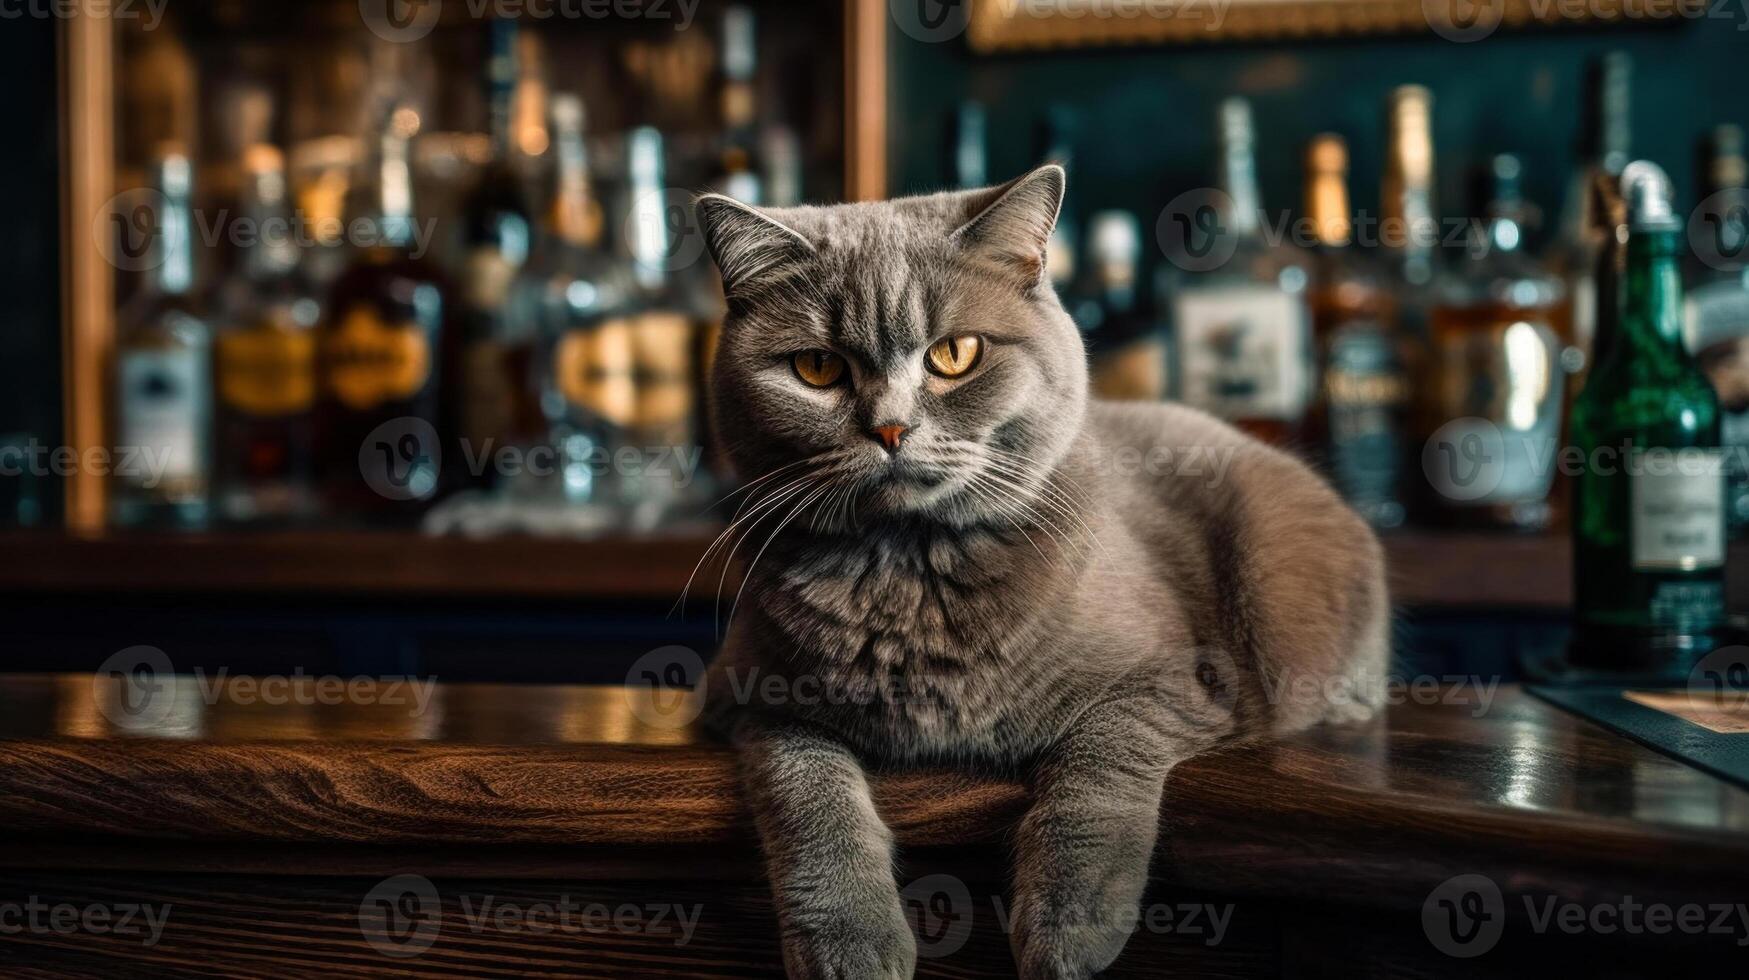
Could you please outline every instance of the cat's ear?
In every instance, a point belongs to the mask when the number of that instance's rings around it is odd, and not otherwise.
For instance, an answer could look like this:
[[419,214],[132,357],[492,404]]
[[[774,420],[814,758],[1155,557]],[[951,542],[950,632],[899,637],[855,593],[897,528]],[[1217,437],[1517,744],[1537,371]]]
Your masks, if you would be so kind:
[[725,294],[733,298],[772,279],[788,265],[813,254],[813,246],[802,235],[775,219],[747,205],[720,194],[706,194],[696,200],[694,208],[705,242],[723,277]]
[[995,199],[953,233],[952,240],[961,247],[976,252],[1015,272],[1027,287],[1036,286],[1044,277],[1046,246],[1054,230],[1066,188],[1066,173],[1059,164],[1047,164],[995,190]]

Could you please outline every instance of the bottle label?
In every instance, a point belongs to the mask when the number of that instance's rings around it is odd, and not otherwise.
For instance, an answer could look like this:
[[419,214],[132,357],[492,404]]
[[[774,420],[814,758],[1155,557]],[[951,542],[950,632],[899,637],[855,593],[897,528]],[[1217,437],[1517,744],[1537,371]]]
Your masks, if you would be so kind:
[[1343,330],[1330,342],[1322,391],[1327,413],[1331,478],[1343,496],[1374,523],[1390,527],[1401,522],[1403,509],[1398,497],[1401,461],[1401,408],[1407,397],[1407,384],[1394,348],[1386,335],[1375,330]]
[[321,351],[326,365],[325,386],[347,408],[364,411],[390,401],[410,399],[424,387],[431,372],[430,342],[424,330],[413,322],[387,324],[373,309],[360,306],[347,311],[338,329],[325,338]]
[[692,360],[694,345],[692,321],[681,314],[668,311],[650,311],[633,318],[633,342],[638,394],[636,413],[636,425],[662,430],[677,444],[686,438],[680,430],[690,422],[694,403],[693,395]]
[[1307,354],[1307,316],[1302,302],[1293,294],[1267,286],[1240,287],[1186,291],[1177,298],[1175,319],[1179,343],[1182,401],[1227,419],[1297,420],[1303,414],[1309,393],[1309,369]]
[[559,338],[553,359],[554,383],[569,405],[618,426],[630,425],[637,412],[637,389],[634,378],[635,360],[632,326],[625,319],[613,319],[589,327],[570,330]]
[[161,481],[191,481],[205,478],[205,438],[208,398],[202,351],[181,348],[169,350],[134,350],[123,353],[117,366],[121,392],[117,447],[136,453],[140,465],[117,470],[122,479],[131,485],[152,488]]
[[268,323],[249,328],[222,333],[216,343],[219,397],[228,408],[257,417],[278,417],[299,413],[311,408],[315,390],[314,357],[316,340],[308,329],[289,330]]
[[1464,324],[1454,328],[1437,325],[1439,370],[1430,395],[1443,422],[1432,441],[1442,455],[1428,474],[1435,490],[1454,507],[1538,503],[1548,498],[1554,478],[1563,404],[1564,374],[1559,365],[1560,340],[1547,324],[1520,319],[1507,322]]
[[1630,461],[1631,513],[1631,560],[1635,569],[1688,571],[1721,567],[1725,557],[1725,529],[1723,452],[1716,449],[1686,449],[1674,451],[1639,450]]

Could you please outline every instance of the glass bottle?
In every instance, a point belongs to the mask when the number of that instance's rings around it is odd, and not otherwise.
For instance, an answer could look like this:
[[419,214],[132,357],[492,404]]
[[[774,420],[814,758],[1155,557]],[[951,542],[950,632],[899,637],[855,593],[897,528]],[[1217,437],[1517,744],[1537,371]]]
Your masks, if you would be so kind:
[[763,203],[761,147],[758,130],[758,107],[755,83],[757,67],[756,23],[753,11],[745,5],[733,4],[724,10],[719,39],[718,89],[720,137],[721,141],[717,169],[712,184],[719,192],[746,203],[757,205]]
[[445,320],[450,314],[448,285],[425,256],[430,228],[422,245],[414,214],[408,143],[419,128],[419,115],[407,105],[391,105],[382,120],[349,229],[369,236],[358,242],[352,264],[335,280],[317,335],[317,380],[316,434],[319,481],[325,505],[338,516],[412,519],[439,493],[441,470],[464,466],[464,455],[452,439],[457,427],[450,412],[456,399],[442,388],[458,367],[453,334]]
[[608,523],[620,504],[623,493],[610,464],[637,410],[632,328],[629,317],[635,286],[629,266],[602,247],[602,209],[593,189],[587,155],[583,102],[572,94],[555,94],[551,103],[555,165],[551,208],[536,250],[514,294],[514,314],[536,322],[541,340],[534,378],[558,472],[559,499]]
[[1585,98],[1585,125],[1580,147],[1581,163],[1570,179],[1553,256],[1555,272],[1565,280],[1569,299],[1563,365],[1578,387],[1582,386],[1584,369],[1602,353],[1595,350],[1599,316],[1597,267],[1608,237],[1608,217],[1600,212],[1599,182],[1615,185],[1630,156],[1632,59],[1625,53],[1612,52],[1594,63],[1589,70]]
[[645,531],[663,522],[679,507],[709,490],[696,482],[683,487],[671,469],[650,464],[674,454],[698,455],[697,369],[699,311],[696,296],[688,293],[678,272],[689,267],[683,241],[671,232],[679,227],[694,233],[685,223],[687,204],[672,200],[664,187],[664,138],[654,127],[638,127],[626,135],[627,180],[622,219],[621,256],[628,260],[636,292],[629,319],[637,401],[625,436],[642,461],[633,472],[619,474],[629,494],[632,527]]
[[161,151],[153,163],[149,210],[154,224],[144,252],[139,292],[119,311],[114,370],[116,452],[111,509],[114,522],[123,527],[192,528],[206,525],[209,515],[211,481],[211,332],[196,294],[191,160],[178,147]]
[[[517,320],[504,316],[508,291],[529,255],[533,225],[516,161],[519,148],[513,138],[515,100],[519,79],[519,31],[515,19],[499,18],[490,22],[483,82],[489,121],[491,159],[463,205],[464,240],[461,291],[462,366],[459,381],[461,433],[475,453],[490,452],[497,447],[516,443],[539,431],[538,409],[526,385],[534,336],[517,328]],[[467,483],[490,486],[496,482],[489,466]]]
[[1158,401],[1166,397],[1169,374],[1168,356],[1163,332],[1144,306],[1138,269],[1141,250],[1141,234],[1137,216],[1127,211],[1100,211],[1089,217],[1085,301],[1095,310],[1083,316],[1094,321],[1088,333],[1092,364],[1092,383],[1095,394],[1104,399]]
[[269,144],[256,144],[245,150],[242,214],[255,233],[243,246],[239,270],[220,288],[215,355],[218,430],[217,485],[220,510],[225,519],[238,522],[287,521],[311,517],[317,509],[313,475],[312,414],[315,398],[315,328],[320,318],[320,304],[299,272],[299,246],[290,233],[286,172],[281,151]]
[[[1046,252],[1046,273],[1061,298],[1066,302],[1078,272],[1077,254],[1081,230],[1078,211],[1070,195],[1066,191]],[[1055,103],[1047,109],[1041,126],[1039,161],[1057,163],[1071,174],[1071,189],[1075,185],[1073,165],[1073,146],[1076,128],[1076,118],[1070,106]]]
[[988,167],[986,137],[987,122],[985,107],[979,102],[968,100],[960,103],[955,112],[949,149],[949,171],[954,187],[961,189],[979,188],[988,185]]
[[1618,333],[1575,402],[1571,430],[1576,454],[1584,460],[1574,484],[1575,634],[1569,661],[1581,669],[1680,677],[1710,649],[1724,614],[1725,494],[1718,400],[1704,374],[1684,347],[1680,258],[1685,248],[1683,223],[1673,211],[1670,181],[1655,165],[1640,160],[1625,167],[1621,184],[1630,209],[1630,234]]
[[1745,159],[1743,130],[1736,125],[1721,125],[1712,131],[1703,152],[1702,199],[1689,228],[1697,235],[1685,275],[1685,341],[1719,396],[1722,413],[1722,440],[1727,453],[1727,513],[1733,538],[1749,530],[1749,185],[1749,163]]
[[[1182,401],[1223,418],[1269,443],[1284,444],[1300,439],[1311,392],[1312,375],[1307,256],[1289,242],[1266,235],[1255,170],[1254,131],[1248,102],[1232,97],[1221,104],[1219,112],[1221,195],[1215,198],[1215,234],[1226,243],[1211,245],[1231,255],[1211,269],[1162,266],[1161,293],[1168,297],[1178,372],[1176,388]],[[1195,221],[1196,215],[1174,215]]]
[[1408,389],[1397,339],[1392,328],[1393,302],[1381,268],[1352,246],[1352,222],[1347,188],[1348,154],[1345,140],[1335,134],[1320,134],[1308,145],[1306,160],[1305,213],[1313,233],[1311,304],[1320,380],[1309,417],[1308,432],[1335,486],[1358,512],[1376,528],[1392,528],[1402,525],[1406,511],[1401,498],[1400,475],[1403,451],[1403,411]]
[[1565,374],[1560,365],[1564,283],[1542,270],[1523,248],[1528,215],[1521,191],[1522,166],[1516,156],[1494,156],[1480,189],[1486,198],[1482,223],[1473,229],[1465,259],[1454,271],[1432,315],[1427,379],[1419,388],[1422,417],[1430,435],[1423,449],[1423,464],[1433,489],[1431,521],[1449,526],[1530,531],[1548,528],[1553,516],[1550,500],[1561,433]]

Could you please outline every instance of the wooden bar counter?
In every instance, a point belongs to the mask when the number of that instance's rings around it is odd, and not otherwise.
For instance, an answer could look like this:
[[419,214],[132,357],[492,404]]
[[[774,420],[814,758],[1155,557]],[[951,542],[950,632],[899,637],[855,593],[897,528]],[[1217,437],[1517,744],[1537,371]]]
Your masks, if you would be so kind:
[[[148,698],[121,677],[15,674],[0,681],[0,976],[563,974],[620,977],[781,975],[773,915],[728,752],[695,732],[671,698],[623,688],[419,684],[310,678],[153,678]],[[1749,959],[1749,793],[1510,689],[1406,690],[1383,718],[1367,726],[1313,731],[1283,744],[1209,754],[1178,767],[1168,783],[1154,883],[1136,932],[1110,976],[1394,976],[1691,975]],[[902,844],[900,878],[920,939],[919,976],[1012,976],[1004,929],[1005,835],[1027,802],[1024,786],[923,772],[877,777],[877,802]]]

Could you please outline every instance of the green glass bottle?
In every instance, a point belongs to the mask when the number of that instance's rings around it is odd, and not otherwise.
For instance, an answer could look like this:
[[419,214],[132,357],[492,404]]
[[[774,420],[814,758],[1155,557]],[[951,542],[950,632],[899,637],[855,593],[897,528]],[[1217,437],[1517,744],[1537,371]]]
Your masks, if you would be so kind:
[[1573,521],[1577,624],[1570,662],[1574,668],[1650,678],[1685,676],[1693,661],[1707,652],[1724,617],[1725,512],[1723,459],[1718,398],[1682,342],[1683,310],[1680,259],[1684,246],[1683,224],[1672,209],[1670,180],[1657,166],[1640,160],[1625,169],[1620,183],[1630,210],[1630,228],[1617,334],[1574,406],[1571,428],[1573,445],[1562,462],[1576,468]]

